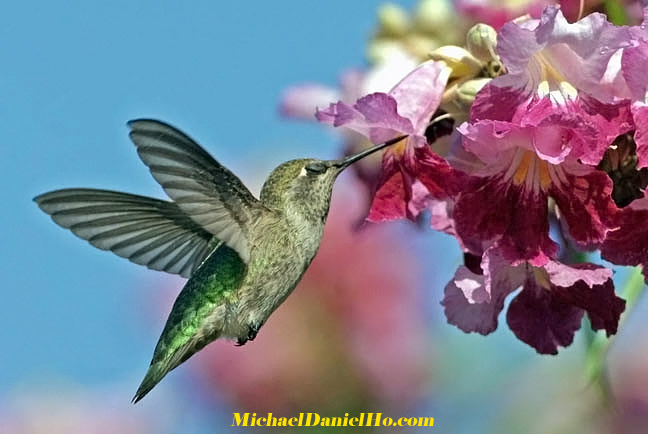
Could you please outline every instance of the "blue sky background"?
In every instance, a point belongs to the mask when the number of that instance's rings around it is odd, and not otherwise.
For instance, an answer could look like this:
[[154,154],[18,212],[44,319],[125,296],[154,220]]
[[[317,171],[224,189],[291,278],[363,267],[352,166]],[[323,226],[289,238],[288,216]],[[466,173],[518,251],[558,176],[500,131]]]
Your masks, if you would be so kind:
[[[125,381],[134,390],[145,370],[165,318],[159,315],[160,298],[174,298],[184,281],[148,270],[92,247],[52,223],[31,200],[34,196],[52,189],[81,186],[113,189],[160,197],[164,194],[139,160],[127,136],[126,120],[141,117],[160,118],[184,129],[257,191],[267,173],[281,161],[308,155],[332,158],[340,151],[336,137],[319,125],[282,120],[276,112],[280,94],[289,85],[305,81],[335,84],[342,69],[362,65],[366,40],[375,22],[375,11],[381,1],[351,2],[137,2],[115,1],[102,4],[83,2],[14,2],[6,6],[0,21],[0,57],[4,66],[0,72],[0,181],[4,202],[0,240],[3,301],[0,306],[0,389],[7,392],[46,388],[60,383],[90,386]],[[448,271],[438,282],[448,279],[459,258],[448,256]],[[408,9],[415,3],[407,0],[400,3]]]
[[[280,94],[287,86],[307,80],[335,85],[342,69],[362,65],[365,44],[375,22],[375,10],[383,1],[272,2],[158,1],[115,1],[107,2],[11,2],[4,5],[0,23],[0,185],[4,205],[0,217],[0,275],[3,279],[0,312],[0,406],[9,394],[61,384],[100,385],[125,383],[126,397],[120,388],[112,399],[126,405],[144,373],[165,318],[159,314],[161,299],[173,299],[184,280],[143,268],[95,248],[55,225],[32,201],[33,196],[62,187],[106,188],[159,197],[164,195],[141,162],[127,136],[126,121],[143,116],[162,119],[185,130],[207,148],[212,155],[235,172],[256,192],[271,169],[284,160],[305,156],[332,158],[340,151],[337,138],[322,126],[281,120],[276,109]],[[439,353],[447,354],[438,385],[443,388],[448,406],[435,407],[436,414],[461,419],[464,404],[488,399],[501,377],[491,369],[502,371],[524,360],[535,360],[540,367],[534,373],[540,375],[558,364],[557,359],[536,357],[532,350],[514,339],[505,327],[487,340],[443,325],[438,338],[451,336]],[[460,260],[456,246],[446,237],[427,232],[417,246],[451,253],[435,256],[435,270],[443,270],[429,282],[431,322],[442,324],[441,290]],[[468,398],[467,385],[456,384],[454,370],[460,366],[473,373],[483,394]],[[477,432],[480,417],[463,421],[464,432]],[[477,415],[486,416],[496,403],[472,407]],[[576,349],[560,360],[579,359]],[[416,2],[399,1],[408,10]],[[159,404],[161,397],[148,400]]]
[[12,387],[29,379],[49,378],[53,373],[83,382],[117,376],[150,356],[151,345],[141,345],[152,336],[142,336],[141,315],[146,306],[132,306],[132,290],[156,292],[161,276],[97,250],[54,225],[31,200],[35,195],[56,188],[79,186],[109,188],[163,197],[159,188],[139,159],[127,137],[125,121],[139,117],[160,118],[180,127],[204,144],[217,158],[255,187],[277,163],[301,155],[335,156],[335,139],[322,128],[279,120],[276,107],[281,90],[295,82],[310,79],[334,84],[340,68],[357,63],[374,19],[372,12],[379,2],[350,3],[341,11],[342,2],[138,2],[114,1],[105,3],[73,2],[12,2],[5,7],[0,28],[0,57],[4,66],[0,72],[0,171],[3,200],[0,271],[4,279],[0,337],[6,357],[0,357],[0,388]]
[[[337,139],[322,127],[279,119],[276,108],[281,91],[291,84],[308,80],[335,84],[340,70],[362,63],[363,50],[375,20],[375,10],[381,1],[279,2],[164,2],[142,1],[80,2],[26,2],[7,3],[0,19],[0,137],[0,185],[3,195],[0,272],[3,277],[0,338],[5,356],[0,357],[0,390],[58,377],[84,383],[109,381],[148,364],[155,335],[144,335],[147,311],[147,291],[153,299],[161,289],[173,296],[183,281],[147,270],[92,247],[52,223],[31,201],[34,196],[52,189],[78,186],[108,188],[161,197],[163,193],[139,160],[127,136],[126,120],[141,117],[161,118],[185,130],[256,190],[271,168],[284,160],[308,155],[333,158],[338,150]],[[133,305],[132,291],[143,291],[142,305]],[[152,319],[162,325],[165,318]]]

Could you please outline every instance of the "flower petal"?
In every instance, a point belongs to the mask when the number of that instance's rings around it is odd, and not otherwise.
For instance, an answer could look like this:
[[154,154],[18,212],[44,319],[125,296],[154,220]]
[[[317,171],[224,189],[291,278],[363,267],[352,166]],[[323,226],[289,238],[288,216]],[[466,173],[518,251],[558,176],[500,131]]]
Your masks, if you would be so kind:
[[648,68],[648,43],[645,41],[641,41],[636,46],[625,49],[622,56],[622,73],[631,95],[634,100],[644,102],[648,91],[648,83],[645,75]]
[[430,150],[429,146],[419,147],[414,149],[414,160],[404,162],[410,171],[411,175],[420,181],[427,189],[432,196],[438,199],[443,198],[455,194],[462,182],[464,177],[461,173],[456,171],[442,158]]
[[511,151],[520,147],[531,148],[530,132],[524,130],[509,122],[501,121],[483,120],[473,123],[464,123],[457,128],[458,132],[463,136],[463,148],[467,151],[478,157],[483,163],[494,165],[499,169],[505,170],[505,164],[501,164],[503,160],[509,160],[512,158]]
[[494,303],[470,303],[465,294],[466,288],[474,287],[474,291],[482,290],[484,277],[472,274],[467,268],[462,266],[457,271],[454,278],[446,285],[444,292],[444,297],[442,303],[448,323],[452,324],[456,326],[466,333],[475,332],[486,335],[494,331],[497,327],[497,318],[504,305],[504,299]]
[[605,329],[609,337],[616,332],[620,316],[625,307],[625,302],[615,295],[611,270],[592,264],[565,265],[551,260],[543,268],[528,268],[527,278],[523,289],[517,297],[511,302],[507,315],[508,324],[516,336],[543,354],[557,354],[559,345],[565,347],[571,344],[575,332],[580,328],[583,311],[588,313],[593,330]]
[[344,126],[369,137],[373,143],[381,143],[403,134],[412,134],[414,131],[410,120],[399,115],[397,111],[397,103],[392,96],[382,93],[373,93],[359,99],[352,107],[342,101],[332,104],[326,109],[317,109],[316,118],[321,122],[327,123],[336,127]]
[[633,202],[628,206],[620,210],[618,216],[619,228],[613,231],[609,232],[601,248],[601,253],[603,258],[617,265],[644,265],[644,276],[648,267],[648,229],[646,223],[648,220],[648,198],[644,197]]
[[395,86],[389,93],[397,102],[399,114],[404,117],[410,119],[416,132],[422,135],[440,103],[451,69],[442,62],[427,61],[416,68]]
[[498,40],[498,52],[509,73],[492,81],[494,85],[535,91],[543,81],[550,80],[550,90],[557,90],[565,82],[578,91],[588,94],[604,102],[608,102],[614,99],[613,88],[602,85],[602,80],[606,72],[611,58],[620,49],[630,46],[631,34],[628,28],[615,26],[608,22],[605,15],[597,13],[590,14],[575,23],[568,23],[558,7],[547,7],[538,22],[508,23],[501,28]]
[[604,268],[589,264],[574,265],[583,276],[583,280],[579,280],[567,287],[559,286],[552,287],[552,291],[559,295],[563,302],[581,308],[587,312],[593,330],[605,330],[608,337],[616,333],[620,317],[625,308],[625,301],[615,295],[613,283],[611,277],[598,284],[589,285],[587,281],[591,282],[594,275],[597,281],[602,276]]
[[497,328],[497,317],[503,308],[506,296],[520,286],[524,280],[524,267],[511,267],[492,249],[484,253],[482,261],[483,275],[474,273],[464,266],[459,267],[454,277],[445,288],[442,304],[449,323],[455,325],[465,332],[476,332],[486,336]]
[[523,92],[513,87],[494,85],[492,80],[478,92],[471,107],[470,116],[471,122],[476,122],[485,119],[500,121],[509,121],[513,119],[517,110],[523,103],[529,99],[527,92]]
[[564,303],[561,297],[539,285],[535,279],[528,278],[522,291],[511,301],[507,313],[507,321],[510,328],[518,338],[532,347],[540,354],[557,354],[559,346],[565,347],[571,344],[575,333],[580,327],[583,314],[582,310],[569,304]]
[[408,215],[408,203],[412,196],[411,184],[412,180],[402,169],[396,160],[393,154],[385,153],[383,160],[383,171],[366,220],[373,222],[388,221],[403,218]]
[[497,242],[503,256],[514,265],[527,260],[538,267],[557,255],[558,247],[549,237],[547,197],[544,193],[525,190],[522,186],[504,182],[501,176],[485,177],[472,177],[463,192],[457,199],[453,213],[457,233],[461,239],[477,239],[485,241]]
[[570,140],[573,150],[570,157],[577,158],[583,163],[595,166],[600,162],[606,150],[617,137],[630,131],[634,128],[633,120],[630,105],[627,101],[611,104],[605,104],[592,98],[585,96],[580,98],[574,103],[569,105],[569,113],[563,122],[571,137]]
[[562,287],[570,287],[579,282],[585,283],[590,288],[596,285],[602,285],[612,278],[612,270],[592,264],[588,263],[572,265],[567,265],[554,261],[550,261],[543,267],[547,273],[552,284]]
[[636,145],[636,152],[638,160],[638,168],[648,167],[648,105],[641,103],[635,103],[632,107],[632,111],[636,128],[634,138]]
[[280,105],[279,109],[281,114],[285,117],[309,120],[314,120],[315,112],[318,107],[324,107],[332,102],[340,99],[340,95],[336,89],[316,83],[308,83],[304,84],[292,86],[285,90],[280,99]]
[[561,222],[572,240],[581,248],[588,250],[596,248],[604,241],[608,232],[616,227],[616,216],[619,210],[612,199],[612,182],[606,173],[575,162],[569,162],[560,166],[562,170],[557,170],[549,191],[550,196],[554,198],[558,207]]

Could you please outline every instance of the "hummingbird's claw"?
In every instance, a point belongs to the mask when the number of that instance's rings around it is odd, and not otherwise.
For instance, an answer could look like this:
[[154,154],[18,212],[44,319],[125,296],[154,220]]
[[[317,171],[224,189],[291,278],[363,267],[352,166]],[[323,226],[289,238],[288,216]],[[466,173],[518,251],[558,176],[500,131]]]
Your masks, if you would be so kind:
[[262,325],[263,324],[259,324],[257,325],[250,325],[249,328],[247,336],[243,338],[238,338],[237,341],[236,346],[241,346],[245,345],[248,341],[253,341],[257,335]]

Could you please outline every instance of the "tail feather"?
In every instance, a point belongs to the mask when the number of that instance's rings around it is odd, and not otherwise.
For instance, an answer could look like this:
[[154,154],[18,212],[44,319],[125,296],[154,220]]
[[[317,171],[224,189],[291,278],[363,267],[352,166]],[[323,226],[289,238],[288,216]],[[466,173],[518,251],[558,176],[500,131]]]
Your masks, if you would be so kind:
[[142,382],[138,388],[135,395],[132,400],[133,404],[137,403],[155,387],[170,370],[164,362],[159,362],[151,365],[148,370]]
[[196,336],[184,345],[174,353],[169,358],[156,361],[155,356],[142,382],[138,388],[135,395],[132,400],[133,404],[137,403],[157,385],[166,375],[169,372],[181,364],[194,354],[201,349],[208,343],[216,339],[221,333],[217,333],[208,339]]
[[166,374],[179,365],[192,355],[196,351],[191,351],[192,347],[186,344],[185,346],[172,355],[170,358],[157,361],[152,362],[142,382],[138,388],[135,395],[132,400],[133,405],[139,401],[155,387],[166,375]]

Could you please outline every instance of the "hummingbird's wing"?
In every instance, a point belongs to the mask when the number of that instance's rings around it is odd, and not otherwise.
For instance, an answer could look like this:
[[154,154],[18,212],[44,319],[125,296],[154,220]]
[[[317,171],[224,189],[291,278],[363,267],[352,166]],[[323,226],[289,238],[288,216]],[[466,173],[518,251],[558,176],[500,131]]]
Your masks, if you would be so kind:
[[93,189],[64,189],[46,193],[34,199],[40,208],[52,217],[55,222],[100,249],[109,250],[122,257],[149,268],[189,277],[214,248],[216,241],[212,235],[187,216],[172,202],[119,192]]
[[238,253],[246,264],[249,260],[249,247],[247,241],[249,224],[266,209],[247,189],[236,175],[220,164],[192,139],[178,129],[156,120],[141,119],[128,122],[131,140],[135,143],[139,156],[149,168],[153,176],[184,213],[209,232],[224,242]]

